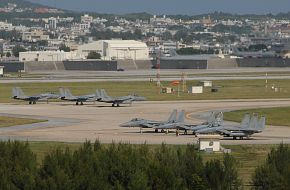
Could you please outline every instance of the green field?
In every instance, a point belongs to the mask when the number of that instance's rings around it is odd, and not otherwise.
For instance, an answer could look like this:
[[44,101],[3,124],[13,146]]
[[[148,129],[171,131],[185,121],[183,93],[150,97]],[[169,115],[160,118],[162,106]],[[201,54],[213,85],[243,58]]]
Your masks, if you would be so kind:
[[[219,87],[219,92],[212,93],[210,88],[205,88],[204,93],[202,94],[190,94],[181,92],[179,97],[175,94],[160,94],[155,83],[145,82],[85,82],[63,83],[27,83],[5,84],[0,84],[0,102],[11,102],[11,95],[12,87],[18,86],[23,88],[23,91],[28,95],[33,95],[48,92],[54,92],[58,93],[58,87],[69,87],[74,95],[79,95],[95,93],[96,88],[102,88],[106,89],[109,95],[116,96],[126,95],[134,93],[144,96],[149,100],[155,101],[160,100],[164,101],[167,100],[199,100],[206,99],[204,100],[225,99],[233,99],[278,98],[290,98],[290,80],[268,80],[268,88],[265,88],[265,80],[223,80],[221,81],[214,81],[214,85]],[[185,90],[191,86],[197,85],[199,81],[188,81]],[[172,87],[177,90],[177,86],[171,86],[169,82],[164,82],[161,84],[165,87]],[[271,87],[273,84],[278,90],[276,93]],[[180,85],[180,89],[182,90],[182,85]]]
[[20,125],[30,124],[42,122],[44,122],[47,120],[41,120],[26,118],[20,118],[10,117],[0,116],[0,128],[13,126]]
[[[231,154],[238,162],[238,168],[240,176],[242,179],[244,186],[250,185],[251,179],[256,167],[262,164],[266,159],[267,155],[271,149],[276,147],[279,145],[228,145],[223,147],[233,150]],[[68,147],[72,150],[77,150],[83,144],[79,143],[68,143],[46,142],[29,142],[30,146],[33,152],[36,153],[38,162],[40,164],[47,153],[57,147],[63,148],[64,149]],[[211,159],[222,159],[224,154],[220,153],[211,154],[201,153],[203,158],[205,162]],[[178,147],[182,146],[185,147],[185,145],[169,145],[167,146]],[[153,148],[161,145],[149,145]],[[135,145],[138,146],[140,145]]]
[[244,110],[240,110],[224,113],[224,119],[230,121],[241,122],[242,119],[245,113],[257,113],[260,115],[265,115],[266,117],[266,123],[267,125],[282,126],[290,126],[290,119],[289,115],[290,111],[290,107],[279,107],[277,108],[272,108],[254,109]]

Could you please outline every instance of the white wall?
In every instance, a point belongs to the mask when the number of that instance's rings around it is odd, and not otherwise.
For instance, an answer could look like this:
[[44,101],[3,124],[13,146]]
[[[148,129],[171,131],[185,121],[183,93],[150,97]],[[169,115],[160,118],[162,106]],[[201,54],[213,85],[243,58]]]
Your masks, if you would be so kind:
[[19,57],[19,61],[24,61],[22,62],[31,61],[41,61],[39,62],[46,61],[62,61],[70,59],[79,59],[83,58],[76,53],[78,52],[69,52],[51,51],[44,51],[40,52],[36,51],[32,51],[30,52],[20,52]]
[[148,60],[149,58],[149,50],[147,49],[138,49],[118,48],[109,48],[107,49],[106,50],[107,54],[106,58],[111,59],[111,58],[120,59],[125,59],[142,60]]
[[0,65],[0,76],[3,76],[4,74],[4,67],[1,67]]
[[203,150],[210,149],[211,149],[212,147],[213,151],[220,151],[220,141],[216,140],[200,140],[199,144],[200,148],[200,150],[205,151]]
[[144,60],[148,60],[149,58],[149,48],[143,43],[131,40],[99,40],[101,41],[97,41],[79,46],[78,49],[78,53],[82,54],[85,56],[87,56],[89,52],[94,51],[100,53],[103,58],[104,59],[108,60],[115,59],[129,59]]

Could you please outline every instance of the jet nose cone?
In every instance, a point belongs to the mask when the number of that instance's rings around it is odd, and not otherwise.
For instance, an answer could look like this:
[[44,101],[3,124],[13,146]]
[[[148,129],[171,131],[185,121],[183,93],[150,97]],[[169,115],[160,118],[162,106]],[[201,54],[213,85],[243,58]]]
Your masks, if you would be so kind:
[[127,123],[120,124],[119,127],[131,127],[131,126],[130,122],[125,122]]

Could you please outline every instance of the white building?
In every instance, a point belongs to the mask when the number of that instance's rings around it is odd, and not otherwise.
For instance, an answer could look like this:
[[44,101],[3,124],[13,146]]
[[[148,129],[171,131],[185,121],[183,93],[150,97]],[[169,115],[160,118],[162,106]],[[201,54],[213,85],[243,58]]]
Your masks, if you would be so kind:
[[4,75],[4,66],[0,66],[0,77],[3,77]]
[[4,22],[0,22],[0,30],[11,31],[13,30],[13,25],[10,23]]
[[88,14],[83,15],[85,16],[81,16],[81,22],[84,23],[89,23],[93,22],[93,17],[88,15]]
[[81,59],[83,58],[76,53],[78,52],[72,52],[54,51],[32,51],[28,52],[20,52],[19,57],[19,61],[24,62],[32,61],[41,62],[48,61],[46,62],[53,61],[51,62],[58,61],[62,61],[76,59]]
[[200,151],[217,152],[221,150],[220,143],[220,137],[221,139],[220,135],[198,135],[198,139],[199,149]]
[[49,29],[56,29],[57,27],[57,18],[53,17],[49,18],[48,21]]
[[45,34],[41,31],[35,30],[37,31],[27,32],[23,32],[22,35],[22,40],[25,41],[34,42],[41,41],[45,41],[49,40],[49,35],[43,35]]
[[84,54],[82,55],[87,56],[89,52],[93,52],[92,51],[100,53],[104,60],[122,60],[126,59],[139,60],[148,60],[149,58],[149,49],[145,43],[137,41],[131,40],[99,40],[101,41],[96,41],[91,43],[80,46],[79,46],[78,50],[79,54]]

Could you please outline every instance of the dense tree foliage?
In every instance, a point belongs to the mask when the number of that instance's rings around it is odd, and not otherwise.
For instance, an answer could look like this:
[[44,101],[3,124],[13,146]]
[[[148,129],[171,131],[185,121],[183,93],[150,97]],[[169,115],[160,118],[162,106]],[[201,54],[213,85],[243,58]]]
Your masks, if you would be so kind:
[[257,44],[255,45],[251,45],[248,47],[249,51],[256,51],[267,50],[268,49],[266,45],[264,44]]
[[19,40],[21,38],[21,34],[18,32],[14,30],[10,31],[8,31],[0,30],[0,39],[2,39],[10,41]]
[[185,147],[170,147],[164,144],[158,147],[151,147],[145,144],[141,145],[118,144],[102,145],[97,141],[93,144],[87,142],[76,151],[72,151],[68,148],[64,149],[57,148],[49,152],[45,157],[41,165],[37,167],[36,156],[30,151],[28,143],[10,142],[4,142],[0,143],[0,189],[70,189],[154,189],[158,190],[179,189],[237,189],[241,186],[237,175],[236,162],[231,156],[225,155],[223,161],[214,160],[204,163],[201,156],[192,144]]
[[266,190],[275,189],[284,190],[289,189],[290,185],[290,150],[289,146],[281,144],[277,149],[272,149],[270,153],[268,155],[266,162],[262,165],[256,169],[253,179],[253,184],[255,188],[255,189],[262,190]]
[[213,32],[228,33],[232,33],[241,35],[242,34],[247,34],[251,33],[252,29],[250,26],[228,26],[221,24],[217,24],[219,25],[215,25],[212,29]]
[[19,57],[19,53],[22,52],[26,52],[27,51],[23,46],[17,45],[14,47],[13,46],[12,52],[15,57]]
[[65,44],[61,44],[59,48],[60,51],[69,52],[70,52],[70,47],[66,46]]
[[182,48],[178,50],[177,49],[177,53],[181,55],[190,55],[205,54],[213,54],[216,52],[212,49],[204,50],[200,49],[188,48]]
[[101,55],[98,53],[93,51],[89,53],[87,57],[87,59],[101,59]]
[[143,36],[140,29],[137,29],[133,32],[115,32],[111,30],[100,31],[96,29],[92,29],[91,32],[90,36],[94,37],[97,40],[109,40],[115,38],[117,38],[125,40],[136,40],[141,39],[145,36]]
[[37,168],[36,161],[36,157],[31,151],[29,147],[28,143],[12,142],[0,142],[0,189],[34,189],[36,184]]

